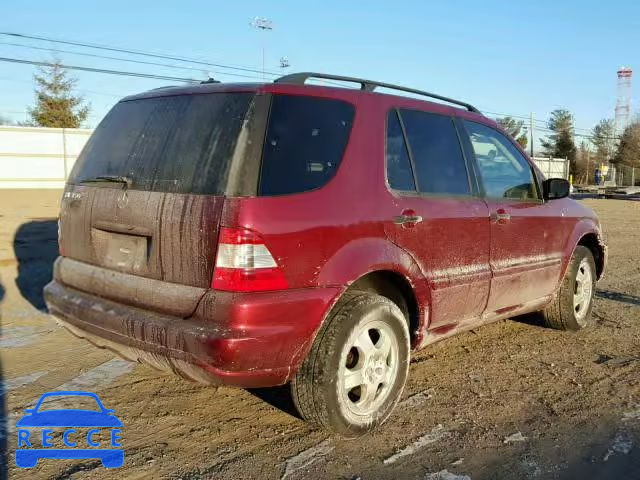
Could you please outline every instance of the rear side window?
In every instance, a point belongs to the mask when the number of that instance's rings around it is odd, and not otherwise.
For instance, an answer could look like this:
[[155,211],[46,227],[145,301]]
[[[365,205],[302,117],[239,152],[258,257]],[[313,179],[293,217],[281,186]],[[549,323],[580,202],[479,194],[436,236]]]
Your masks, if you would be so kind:
[[397,112],[394,110],[388,114],[387,123],[386,152],[386,159],[387,181],[392,189],[403,191],[416,191],[415,183],[408,153],[401,126],[398,117]]
[[347,144],[354,116],[354,105],[339,100],[305,96],[273,95],[263,153],[259,187],[259,194],[263,196],[289,194],[313,190],[326,184],[335,174],[339,166]]
[[419,191],[423,193],[446,195],[471,195],[469,180],[465,162],[453,119],[447,116],[412,110],[401,110],[401,115],[416,172]]
[[174,193],[223,194],[226,186],[231,159],[248,110],[254,95],[250,93],[213,93],[206,94],[166,96],[120,102],[111,110],[97,128],[80,155],[72,171],[69,182],[75,184],[82,183],[100,176],[129,177],[132,189]]

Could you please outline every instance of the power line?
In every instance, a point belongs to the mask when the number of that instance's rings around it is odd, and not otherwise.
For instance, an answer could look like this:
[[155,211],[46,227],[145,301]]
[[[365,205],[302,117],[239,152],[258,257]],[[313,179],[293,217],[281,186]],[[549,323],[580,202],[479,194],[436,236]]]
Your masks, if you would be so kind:
[[[136,50],[129,50],[116,47],[64,40],[53,39],[49,38],[30,35],[8,32],[0,32],[0,35],[10,36],[22,38],[63,44],[117,52],[150,57],[168,59],[177,61],[233,70],[243,71],[260,74],[262,77],[242,75],[236,73],[220,72],[210,72],[225,75],[255,79],[263,79],[264,75],[275,77],[281,76],[281,72],[274,72],[266,70],[259,70],[246,67],[237,66],[214,63],[183,57],[172,56]],[[90,54],[41,47],[29,46],[23,45],[28,48],[35,48],[43,50],[58,51],[62,53],[66,53],[82,55],[88,55]],[[193,67],[181,67],[174,65],[156,64],[154,65],[163,66],[171,68],[195,68]],[[333,82],[325,79],[324,83],[337,86],[344,87],[341,83]],[[146,62],[117,58],[119,60],[140,63],[148,63]],[[108,57],[106,56],[102,58],[116,59],[116,57]],[[3,43],[10,44],[8,41]],[[13,44],[17,46],[22,44]]]
[[[529,130],[531,129],[530,120],[523,116],[505,113],[491,112],[484,110],[483,112],[496,118],[501,117],[499,118],[509,117],[519,119],[519,118],[523,119],[523,123],[522,128]],[[592,133],[594,129],[588,128],[573,126],[574,136],[578,137],[595,138]],[[556,132],[548,127],[548,122],[543,120],[534,120],[535,124],[533,130],[535,131]],[[600,138],[615,139],[619,139],[622,137],[616,136],[603,137]],[[530,122],[524,122],[525,118]],[[579,133],[581,132],[587,132],[585,133]]]
[[[199,60],[186,57],[173,56],[142,51],[81,42],[57,39],[11,32],[0,32],[0,35],[22,38],[40,41],[44,41],[87,48],[110,51],[163,59],[196,64],[210,66],[227,69],[242,71],[259,74],[263,74],[262,70],[239,66],[227,65]],[[274,76],[279,76],[279,73],[265,71],[264,73]]]
[[[40,41],[50,42],[130,54],[158,58],[168,59],[183,62],[262,74],[267,74],[273,76],[280,75],[277,73],[264,71],[243,67],[226,65],[187,58],[119,48],[74,41],[54,39],[50,38],[9,32],[0,32],[1,35],[23,38]],[[102,55],[58,49],[8,42],[0,42],[6,45],[98,58],[178,69],[189,70],[199,70],[194,67],[174,65]],[[60,65],[62,68],[81,71],[117,75],[192,83],[198,83],[195,79],[137,72],[104,69],[82,66]],[[52,63],[4,57],[0,57],[0,61],[51,67]],[[531,118],[523,115],[494,112],[485,110],[486,114],[502,117],[510,117],[525,121]],[[228,72],[209,72],[218,74],[255,79],[259,77]],[[590,128],[574,127],[574,136],[589,138],[595,138],[590,135],[575,133],[575,130],[591,132]],[[551,132],[552,130],[538,126],[548,124],[544,121],[536,119],[534,129]],[[91,93],[102,94],[104,93],[87,91]],[[522,125],[529,128],[530,126]]]
[[[574,133],[574,136],[582,138],[593,139],[597,137],[590,134]],[[548,128],[536,127],[533,131],[552,133],[558,133],[553,130]],[[621,136],[599,136],[596,138],[601,138],[607,140],[618,140],[622,138]]]
[[[498,117],[502,118],[506,117],[510,117],[516,119],[522,119],[524,124],[523,126],[528,128],[531,121],[529,117],[514,114],[494,112],[483,110],[483,114],[484,113],[497,118]],[[545,129],[548,125],[548,121],[539,119],[534,119],[533,122],[544,127],[540,127]],[[592,128],[577,127],[573,126],[574,130],[580,130],[590,132],[592,131]]]
[[[0,32],[0,35],[22,38],[26,39],[56,43],[94,49],[103,50],[155,58],[167,59],[175,61],[190,63],[226,69],[242,71],[254,73],[262,75],[279,76],[280,73],[261,70],[240,66],[227,65],[194,59],[186,57],[168,55],[96,44],[31,35],[12,32]],[[155,62],[149,62],[118,57],[104,56],[66,50],[32,46],[7,42],[0,42],[10,45],[41,50],[46,50],[64,53],[94,57],[121,61],[180,69],[195,70],[193,67],[164,64]],[[489,115],[505,116],[528,121],[531,117],[522,115],[485,111]],[[255,79],[259,79],[260,77],[236,74],[228,72],[210,72],[213,73]],[[574,130],[591,131],[591,129],[574,127]],[[546,125],[545,120],[535,120],[535,122],[542,125]],[[343,86],[333,82],[326,82],[334,85]]]
[[[83,56],[88,57],[106,59],[141,64],[184,70],[197,71],[202,73],[204,70],[200,68],[189,66],[182,66],[141,60],[129,59],[126,58],[80,52],[73,51],[48,47],[40,47],[36,46],[10,42],[0,42],[1,45],[6,45],[45,51]],[[257,79],[260,77],[228,72],[212,71],[206,70],[207,73],[211,73],[244,78]]]
[[[199,81],[191,78],[175,77],[162,75],[141,73],[142,72],[133,72],[114,70],[95,68],[91,67],[77,66],[58,64],[57,66],[66,69],[116,75],[155,79],[160,80],[178,81],[195,84],[200,82]],[[4,57],[0,57],[0,62],[8,62],[13,63],[34,65],[38,66],[53,67],[57,65],[53,63]]]
[[[79,88],[74,89],[82,93],[87,93],[117,98],[121,98],[126,95],[98,91]],[[0,82],[5,81],[23,84],[32,84],[33,82],[27,80],[23,80],[14,78],[0,77]]]

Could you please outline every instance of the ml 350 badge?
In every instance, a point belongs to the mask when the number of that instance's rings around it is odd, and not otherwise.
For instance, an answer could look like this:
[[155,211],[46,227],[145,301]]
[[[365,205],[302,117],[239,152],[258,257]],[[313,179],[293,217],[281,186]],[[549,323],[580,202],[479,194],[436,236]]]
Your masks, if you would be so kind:
[[[124,460],[124,451],[121,447],[121,428],[123,424],[114,414],[114,410],[105,408],[96,393],[77,391],[61,391],[59,392],[49,392],[42,395],[34,408],[25,410],[25,415],[17,422],[18,432],[18,448],[15,453],[16,465],[21,468],[31,468],[36,466],[39,459],[100,459],[104,467],[111,468],[122,467]],[[43,402],[53,400],[51,397],[62,397],[54,400],[72,399],[81,400],[77,397],[88,397],[94,399],[100,410],[84,409],[42,409]],[[109,429],[110,448],[100,448],[102,442],[96,439],[102,436],[102,429]],[[64,429],[61,436],[53,437],[55,427]],[[54,448],[54,442],[59,442],[64,448]],[[36,434],[35,429],[42,429],[40,439]],[[87,432],[80,433],[76,428]],[[87,448],[82,448],[86,442]]]

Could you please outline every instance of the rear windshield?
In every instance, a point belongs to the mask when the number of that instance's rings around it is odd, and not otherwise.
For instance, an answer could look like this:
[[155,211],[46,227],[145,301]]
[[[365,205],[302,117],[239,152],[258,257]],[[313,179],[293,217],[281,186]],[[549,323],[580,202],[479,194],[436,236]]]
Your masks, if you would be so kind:
[[69,183],[78,184],[100,177],[127,177],[132,189],[173,193],[186,193],[219,195],[225,192],[231,160],[254,93],[211,93],[204,94],[168,96],[120,102],[111,110],[97,128],[78,158],[70,177]]
[[259,187],[259,194],[264,196],[288,194],[308,191],[321,187],[333,177],[339,166],[348,141],[354,115],[354,105],[339,100],[305,96],[273,95],[262,159]]

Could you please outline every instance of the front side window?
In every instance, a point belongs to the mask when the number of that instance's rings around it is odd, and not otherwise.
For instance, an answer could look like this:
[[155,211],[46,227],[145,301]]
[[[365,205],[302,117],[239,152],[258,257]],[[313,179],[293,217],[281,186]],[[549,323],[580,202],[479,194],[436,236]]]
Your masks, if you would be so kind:
[[401,116],[414,165],[415,165],[419,191],[423,193],[446,195],[471,195],[470,185],[466,166],[458,136],[452,118],[444,115],[435,114],[412,110],[401,110]]
[[465,120],[464,124],[469,135],[475,155],[486,194],[490,198],[499,199],[503,198],[525,200],[539,199],[531,167],[528,162],[511,141],[498,131],[479,123]]
[[263,196],[289,194],[313,190],[324,185],[335,175],[345,151],[354,117],[354,106],[344,101],[317,97],[285,95],[273,95],[262,159],[259,189],[259,194]]

